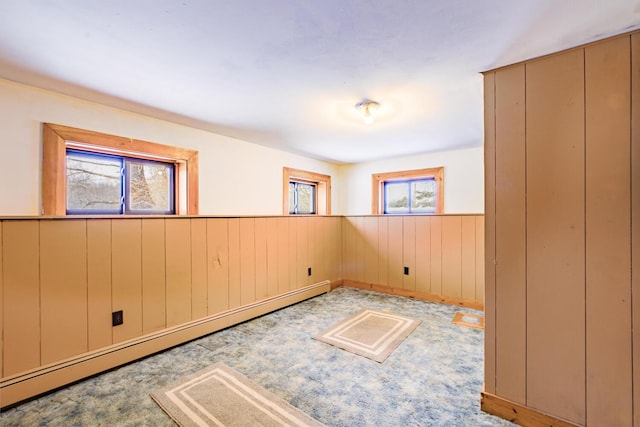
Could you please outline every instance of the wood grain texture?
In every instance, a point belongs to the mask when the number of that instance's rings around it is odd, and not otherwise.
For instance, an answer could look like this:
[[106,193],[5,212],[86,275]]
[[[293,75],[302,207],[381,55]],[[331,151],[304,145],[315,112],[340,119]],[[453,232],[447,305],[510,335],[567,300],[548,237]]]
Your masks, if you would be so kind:
[[416,232],[416,219],[412,216],[406,216],[402,218],[402,258],[403,268],[408,267],[408,274],[403,274],[402,279],[402,288],[408,290],[416,290],[416,240],[415,236]]
[[207,241],[208,263],[208,314],[212,315],[229,309],[230,280],[229,277],[229,220],[224,218],[207,218]]
[[40,347],[42,364],[46,364],[88,351],[87,298],[86,220],[67,221],[43,220],[40,224],[40,297],[41,331]]
[[3,312],[4,316],[3,325],[3,346],[4,375],[9,376],[36,367],[40,365],[41,316],[40,311],[39,266],[39,225],[36,221],[3,221],[2,229],[3,287]]
[[363,238],[364,242],[364,281],[368,283],[380,283],[379,278],[378,251],[379,253],[378,242],[379,217],[364,217],[364,234]]
[[191,262],[191,273],[192,293],[191,297],[192,317],[194,319],[205,317],[208,313],[208,276],[207,261],[208,257],[207,248],[207,218],[193,218],[190,220]]
[[630,198],[631,174],[629,158],[631,137],[630,84],[630,37],[623,37],[585,47],[586,135],[586,357],[587,425],[600,425],[631,426],[633,421],[633,392],[631,294],[631,259],[629,249],[631,245],[631,211]]
[[267,258],[267,218],[255,218],[255,233],[254,237],[255,243],[255,300],[258,301],[268,297],[268,281]]
[[431,247],[430,243],[431,235],[431,221],[430,217],[424,216],[418,216],[415,220],[415,270],[416,291],[423,292],[431,292],[431,277],[430,273],[431,269]]
[[255,229],[255,218],[240,218],[239,227],[240,249],[240,305],[244,305],[252,303],[256,301],[256,252]]
[[496,258],[495,239],[496,215],[495,184],[496,175],[495,166],[495,129],[496,125],[495,108],[495,72],[486,72],[483,80],[484,92],[484,157],[485,179],[485,254],[484,258],[485,266],[484,296],[485,308],[485,329],[484,352],[485,356],[484,383],[485,390],[489,393],[495,393],[496,379],[496,290],[495,263]]
[[528,406],[579,424],[585,424],[585,271],[584,267],[585,245],[584,64],[583,50],[574,50],[561,55],[547,57],[527,64],[526,90],[527,96],[526,116],[527,224],[527,401]]
[[290,276],[289,272],[290,268],[291,258],[289,254],[289,218],[278,218],[277,221],[278,253],[278,292],[281,293],[288,291],[290,288]]
[[510,421],[516,424],[529,427],[577,427],[577,425],[540,412],[512,401],[484,392],[481,395],[481,408],[483,411]]
[[[631,200],[632,228],[631,233],[632,271],[636,272],[640,271],[640,33],[637,32],[631,35],[631,147],[631,161],[632,185]],[[632,277],[632,320],[633,342],[633,396],[634,418],[633,423],[634,427],[640,427],[640,274],[634,273]]]
[[403,218],[398,216],[389,216],[388,221],[388,285],[395,288],[403,289],[403,261],[402,257],[403,253]]
[[165,219],[150,219],[142,222],[141,254],[142,268],[142,315],[143,333],[148,333],[166,328],[166,274],[165,251]]
[[112,256],[111,237],[111,220],[107,219],[87,220],[87,292],[88,306],[87,310],[88,322],[88,350],[95,350],[112,344],[112,328],[111,324],[112,302],[112,281],[111,260]]
[[442,218],[442,294],[462,299],[462,218],[457,216],[446,216]]
[[235,308],[241,306],[241,272],[240,239],[240,220],[237,218],[230,218],[228,221],[228,252],[229,274],[228,288],[229,300],[229,309]]
[[498,313],[496,320],[496,328],[499,332],[499,337],[496,341],[496,393],[509,400],[522,404],[526,404],[526,294],[527,290],[526,249],[526,167],[525,108],[525,64],[496,71],[495,76],[496,117],[495,134],[495,249],[497,262],[495,266],[496,306]]
[[278,294],[279,267],[278,246],[279,242],[278,235],[278,218],[267,218],[265,226],[266,230],[267,270],[267,296],[274,296]]
[[187,218],[165,219],[166,251],[166,305],[167,327],[178,325],[192,320],[192,288],[191,265],[191,220]]
[[430,279],[431,283],[431,294],[442,295],[444,291],[443,284],[443,265],[442,261],[443,257],[442,252],[443,248],[442,233],[442,217],[432,217],[430,222],[431,224],[431,238],[430,242],[431,264],[431,275]]
[[112,219],[112,311],[123,310],[124,324],[112,328],[112,339],[114,344],[133,338],[142,334],[142,290],[141,223],[141,219]]
[[378,283],[381,285],[388,285],[389,252],[388,241],[389,243],[388,228],[388,217],[383,216],[378,218]]
[[466,299],[475,299],[476,295],[476,234],[475,230],[476,224],[476,218],[469,216],[461,217],[461,298]]

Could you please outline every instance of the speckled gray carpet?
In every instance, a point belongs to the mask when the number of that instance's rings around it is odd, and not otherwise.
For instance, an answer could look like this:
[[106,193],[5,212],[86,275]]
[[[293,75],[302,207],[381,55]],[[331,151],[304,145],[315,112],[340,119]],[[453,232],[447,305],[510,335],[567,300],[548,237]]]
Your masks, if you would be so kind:
[[[180,346],[73,385],[6,411],[0,414],[0,426],[173,426],[173,422],[151,398],[150,393],[217,362],[222,362],[327,426],[355,427],[360,426],[514,426],[508,422],[481,412],[479,405],[483,373],[483,330],[451,324],[456,307],[437,304],[350,288],[340,288],[334,291]],[[422,320],[421,325],[381,364],[310,338],[363,308],[390,312]]]

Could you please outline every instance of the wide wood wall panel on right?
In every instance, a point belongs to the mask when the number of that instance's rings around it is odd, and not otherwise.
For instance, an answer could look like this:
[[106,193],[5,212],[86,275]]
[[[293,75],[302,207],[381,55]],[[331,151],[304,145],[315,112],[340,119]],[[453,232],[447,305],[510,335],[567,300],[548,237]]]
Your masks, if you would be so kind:
[[640,61],[637,32],[485,73],[486,227],[486,343],[485,392],[507,402],[578,425],[640,426],[639,385],[640,351],[638,308],[640,302],[635,269],[640,268],[640,228],[640,168],[638,87],[640,83]]

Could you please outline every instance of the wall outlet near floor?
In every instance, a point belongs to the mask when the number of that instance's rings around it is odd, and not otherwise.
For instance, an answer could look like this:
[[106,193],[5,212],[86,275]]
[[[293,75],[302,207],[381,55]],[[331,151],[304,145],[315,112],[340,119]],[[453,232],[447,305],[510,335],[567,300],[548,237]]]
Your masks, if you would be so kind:
[[124,324],[123,323],[123,312],[124,311],[120,310],[112,313],[112,326],[116,326]]
[[409,267],[405,266],[404,267],[404,275],[409,275]]
[[308,267],[308,276],[311,276],[312,274],[312,268],[310,267]]

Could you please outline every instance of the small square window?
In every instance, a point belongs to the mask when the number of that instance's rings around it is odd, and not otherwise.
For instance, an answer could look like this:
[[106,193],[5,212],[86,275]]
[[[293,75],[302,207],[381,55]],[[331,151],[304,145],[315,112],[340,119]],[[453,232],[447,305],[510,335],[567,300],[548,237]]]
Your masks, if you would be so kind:
[[316,214],[316,185],[307,183],[291,181],[289,184],[289,214]]

